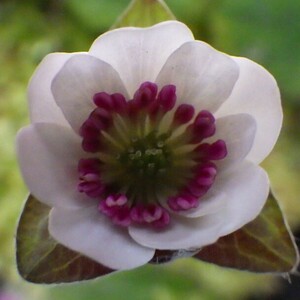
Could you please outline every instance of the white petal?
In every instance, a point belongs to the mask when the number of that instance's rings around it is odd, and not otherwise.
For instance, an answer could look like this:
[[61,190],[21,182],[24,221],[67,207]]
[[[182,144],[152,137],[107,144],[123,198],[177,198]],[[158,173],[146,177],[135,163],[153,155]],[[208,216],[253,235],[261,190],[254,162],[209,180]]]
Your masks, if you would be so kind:
[[160,199],[160,204],[172,214],[183,216],[190,218],[194,218],[202,216],[209,214],[213,214],[217,212],[222,209],[223,206],[226,205],[226,196],[222,191],[216,190],[213,186],[207,193],[207,194],[203,196],[199,202],[199,206],[197,208],[193,208],[185,211],[178,211],[174,212],[168,205],[166,199]]
[[179,214],[190,218],[194,218],[204,216],[209,214],[213,214],[223,209],[223,208],[226,204],[226,200],[227,200],[226,194],[221,191],[217,190],[212,187],[207,194],[200,199],[199,202],[200,202],[198,207],[194,209],[187,210],[180,213]]
[[160,231],[149,228],[144,228],[136,226],[131,226],[129,229],[129,233],[134,240],[138,243],[145,246],[163,250],[168,249],[172,250],[175,249],[196,249],[216,242],[219,237],[219,233],[221,225],[220,219],[219,220],[205,216],[198,218],[189,218],[172,215],[172,223],[165,229]]
[[240,75],[231,95],[217,113],[216,116],[220,117],[237,113],[247,113],[253,116],[257,124],[257,132],[252,150],[246,158],[254,162],[259,163],[270,153],[278,137],[282,123],[282,111],[280,99],[280,93],[275,80],[270,73],[256,63],[244,58],[233,58],[240,67]]
[[53,79],[63,65],[73,54],[61,53],[54,53],[46,56],[42,61],[36,70],[32,77],[28,87],[28,94],[30,113],[30,117],[32,122],[52,122],[69,126],[63,115],[61,111],[55,102],[51,90],[51,83]]
[[269,181],[268,176],[264,170],[260,167],[248,162],[245,162],[234,170],[229,170],[221,174],[217,179],[215,183],[216,187],[227,194],[227,204],[223,211],[217,213],[219,217],[224,216],[224,223],[220,232],[221,236],[229,234],[240,228],[257,217],[257,216],[261,211],[267,199],[269,191]]
[[222,174],[215,185],[216,189],[226,193],[226,204],[214,214],[210,214],[196,218],[188,218],[171,215],[171,224],[164,230],[158,231],[147,228],[135,227],[133,226],[129,228],[130,235],[139,243],[147,247],[151,247],[159,249],[182,249],[199,248],[213,243],[220,237],[229,234],[245,225],[247,223],[251,221],[260,213],[267,198],[269,187],[268,177],[262,169],[250,163],[244,162],[240,167]]
[[81,148],[81,142],[79,137],[69,128],[52,123],[36,123],[23,129],[18,133],[17,140],[17,151],[22,174],[25,182],[29,188],[30,192],[42,202],[50,206],[54,206],[76,208],[94,204],[94,201],[77,191],[78,176],[77,167],[79,159],[85,156]]
[[228,153],[226,157],[221,160],[216,162],[218,169],[223,169],[229,167],[231,167],[245,159],[252,147],[255,136],[256,130],[256,124],[255,120],[251,115],[245,114],[237,114],[224,117],[217,119],[216,124],[217,129],[215,135],[204,142],[212,142],[221,139],[225,141]]
[[200,110],[205,109],[214,112],[227,98],[230,94],[238,77],[239,70],[237,65],[229,56],[217,51],[206,43],[198,41],[194,41],[185,43],[170,56],[158,76],[156,80],[160,87],[168,84],[172,84],[176,85],[178,103],[190,103],[196,106]]
[[137,267],[147,263],[154,256],[154,249],[147,248],[140,245],[130,238],[128,231],[115,225],[105,216],[97,211],[97,207],[91,207],[72,211],[58,208],[51,209],[49,224],[49,233],[59,242],[69,248],[91,258],[104,265],[113,269],[129,269]]
[[[250,115],[244,114],[239,114],[219,118],[216,122],[216,126],[217,130],[214,136],[204,141],[210,143],[222,138],[226,143],[228,153],[226,158],[215,162],[219,171],[223,172],[227,168],[234,168],[236,164],[240,164],[245,158],[251,149],[255,135],[256,129],[256,124],[254,119]],[[226,203],[227,199],[226,195],[223,190],[214,184],[205,196],[201,198],[199,206],[195,209],[191,209],[186,211],[178,212],[178,214],[193,218],[202,216],[208,214],[215,213],[223,208]],[[164,206],[168,209],[167,205]]]
[[117,70],[127,89],[131,97],[142,82],[148,81],[154,81],[165,62],[172,52],[184,43],[194,39],[192,33],[184,24],[174,21],[169,21],[147,28],[123,28],[111,31],[101,36],[95,41],[90,50],[91,54],[109,63]]
[[115,70],[108,64],[96,58],[89,55],[82,55],[78,54],[69,59],[53,80],[51,88],[56,102],[63,112],[67,120],[75,131],[78,131],[83,123],[96,106],[93,103],[92,99],[95,93],[99,92],[116,93],[123,93],[126,97],[127,93],[119,76]]

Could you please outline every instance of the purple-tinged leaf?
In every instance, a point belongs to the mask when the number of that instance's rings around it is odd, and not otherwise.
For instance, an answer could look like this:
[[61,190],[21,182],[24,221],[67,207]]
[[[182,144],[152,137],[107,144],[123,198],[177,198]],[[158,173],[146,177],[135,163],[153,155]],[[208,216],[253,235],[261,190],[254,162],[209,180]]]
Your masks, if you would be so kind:
[[91,279],[113,272],[113,270],[99,264],[90,259],[59,244],[49,235],[48,228],[48,217],[50,209],[49,207],[36,200],[33,196],[29,196],[24,208],[18,225],[16,242],[17,254],[17,262],[19,273],[25,280],[36,283],[63,283],[79,281]]
[[217,243],[204,248],[197,254],[194,257],[207,262],[216,264],[220,266],[260,273],[291,273],[296,270],[299,262],[299,254],[293,237],[285,221],[280,208],[274,196],[271,193],[261,213],[256,219],[245,226],[241,229],[227,236],[220,238]]

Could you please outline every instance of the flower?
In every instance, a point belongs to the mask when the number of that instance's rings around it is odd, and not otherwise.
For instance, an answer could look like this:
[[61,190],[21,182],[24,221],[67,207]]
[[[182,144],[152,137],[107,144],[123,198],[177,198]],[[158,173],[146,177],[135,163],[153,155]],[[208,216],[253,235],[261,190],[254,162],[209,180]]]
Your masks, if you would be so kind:
[[229,56],[214,49],[206,43],[194,40],[192,33],[184,24],[175,21],[161,23],[149,28],[124,28],[111,31],[100,36],[87,53],[56,53],[48,55],[41,63],[31,80],[28,91],[31,125],[21,130],[17,138],[17,150],[23,177],[32,194],[40,201],[52,207],[49,218],[49,233],[60,243],[91,258],[112,269],[129,269],[145,264],[151,260],[156,250],[198,249],[215,242],[221,237],[237,230],[255,218],[264,206],[269,190],[268,176],[259,164],[271,151],[278,137],[282,121],[282,114],[279,91],[274,79],[265,69],[248,59]]

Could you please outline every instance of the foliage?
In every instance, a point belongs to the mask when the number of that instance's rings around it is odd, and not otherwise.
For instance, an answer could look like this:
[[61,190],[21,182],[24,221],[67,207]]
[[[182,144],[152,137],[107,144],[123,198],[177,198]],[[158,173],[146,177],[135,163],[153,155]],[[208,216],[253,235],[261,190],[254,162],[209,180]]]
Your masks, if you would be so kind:
[[[0,149],[1,160],[0,177],[1,181],[0,192],[0,243],[1,247],[0,264],[0,282],[8,282],[14,289],[24,291],[24,299],[28,288],[28,299],[98,299],[101,295],[105,299],[120,299],[124,292],[132,299],[156,299],[230,299],[244,299],[246,293],[253,291],[269,291],[273,288],[268,277],[258,277],[224,270],[202,263],[183,261],[170,266],[156,268],[151,266],[134,271],[109,276],[102,281],[96,281],[78,286],[60,287],[50,289],[33,287],[20,282],[15,271],[13,237],[17,220],[26,190],[18,172],[14,151],[14,137],[18,129],[28,123],[26,108],[26,86],[31,74],[38,63],[47,53],[57,51],[78,51],[86,49],[94,38],[111,26],[118,16],[128,4],[128,0],[88,0],[84,1],[76,0],[57,1],[53,0],[34,0],[26,1],[9,0],[0,2],[0,68],[0,136],[2,143]],[[288,215],[288,220],[292,219],[294,226],[299,226],[299,176],[300,164],[298,152],[299,146],[299,125],[300,86],[297,81],[300,75],[299,57],[299,24],[300,2],[296,0],[281,1],[237,0],[200,0],[165,0],[176,16],[189,25],[197,37],[206,40],[221,50],[236,55],[247,56],[266,66],[275,75],[283,92],[286,120],[282,136],[275,151],[265,163],[270,174],[274,189],[279,196]]]

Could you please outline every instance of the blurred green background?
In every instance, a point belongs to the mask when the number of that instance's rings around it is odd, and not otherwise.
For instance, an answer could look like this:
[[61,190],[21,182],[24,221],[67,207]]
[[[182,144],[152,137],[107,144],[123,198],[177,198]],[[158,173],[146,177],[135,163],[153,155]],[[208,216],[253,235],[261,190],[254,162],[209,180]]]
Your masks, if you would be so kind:
[[[10,294],[11,299],[75,300],[80,299],[139,299],[144,300],[203,299],[207,300],[222,299],[300,299],[286,289],[286,279],[267,275],[257,275],[224,269],[211,265],[188,259],[164,266],[148,266],[84,283],[65,286],[37,286],[24,282],[17,274],[14,255],[14,237],[17,220],[27,193],[18,170],[14,148],[14,141],[17,130],[29,122],[28,118],[26,98],[26,87],[29,79],[40,60],[48,53],[58,51],[70,52],[87,50],[94,39],[101,33],[107,30],[128,4],[128,0],[30,0],[24,1],[0,0],[0,160],[0,300],[4,293]],[[220,50],[236,56],[246,56],[265,66],[277,79],[281,90],[285,115],[284,127],[278,143],[274,151],[264,164],[270,176],[273,188],[287,217],[295,232],[300,228],[300,186],[299,181],[300,159],[299,151],[300,137],[300,0],[168,0],[167,3],[178,19],[186,23],[193,31],[197,39],[205,40]],[[294,276],[288,290],[300,291],[299,280]]]

